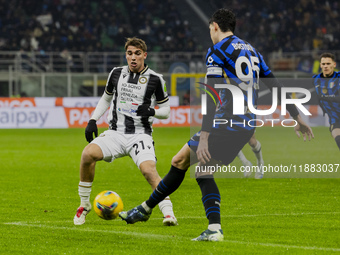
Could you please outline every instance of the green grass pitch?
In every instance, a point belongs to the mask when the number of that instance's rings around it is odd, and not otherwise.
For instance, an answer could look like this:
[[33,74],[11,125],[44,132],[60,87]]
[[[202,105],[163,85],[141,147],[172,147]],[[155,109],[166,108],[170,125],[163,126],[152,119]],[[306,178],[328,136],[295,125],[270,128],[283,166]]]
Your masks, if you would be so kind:
[[[87,143],[84,137],[84,129],[34,130],[0,130],[0,254],[287,254],[334,254],[340,252],[340,179],[332,178],[265,178],[261,180],[238,178],[216,178],[222,197],[221,214],[225,240],[219,243],[192,242],[191,238],[197,237],[207,226],[199,188],[195,180],[188,173],[182,185],[171,197],[179,224],[175,227],[162,227],[162,215],[157,206],[148,222],[129,225],[119,219],[108,221],[102,220],[93,211],[88,215],[86,223],[81,226],[73,226],[73,217],[79,204],[79,199],[77,190],[79,179],[79,163],[82,150]],[[304,142],[296,136],[291,128],[264,128],[257,128],[256,136],[261,142],[265,163],[274,165],[303,164],[333,164],[340,163],[340,153],[327,128],[323,127],[314,128],[315,138],[312,142]],[[98,162],[91,200],[100,192],[107,189],[116,191],[122,198],[125,209],[130,209],[148,198],[152,190],[130,158],[126,157],[110,163]],[[162,177],[168,172],[172,156],[180,149],[190,136],[190,128],[156,128],[154,132],[158,171]],[[255,157],[247,144],[243,152],[255,164]],[[236,158],[232,165],[240,167],[240,161]]]

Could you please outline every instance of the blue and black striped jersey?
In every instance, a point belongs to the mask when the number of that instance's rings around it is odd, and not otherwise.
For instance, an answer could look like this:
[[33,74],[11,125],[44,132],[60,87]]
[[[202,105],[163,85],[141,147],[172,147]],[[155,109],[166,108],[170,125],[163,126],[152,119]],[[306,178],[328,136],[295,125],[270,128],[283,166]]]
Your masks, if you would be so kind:
[[[245,115],[233,115],[233,98],[231,92],[227,89],[219,89],[219,95],[222,102],[218,104],[215,114],[214,119],[226,119],[233,123],[238,123],[240,124],[226,125],[215,125],[212,130],[219,130],[226,129],[232,131],[249,131],[255,128],[244,123],[256,118],[256,115],[247,110],[247,101],[248,97],[247,90],[249,86],[253,86],[253,99],[252,103],[256,107],[257,103],[259,84],[259,78],[266,77],[275,78],[266,64],[261,54],[252,46],[247,42],[234,35],[232,35],[225,38],[210,48],[206,56],[207,76],[207,82],[213,78],[216,84],[217,79],[223,79],[223,82],[237,86],[242,90],[244,97]],[[204,129],[204,117],[203,119],[202,131]]]
[[329,121],[330,125],[340,121],[340,102],[335,102],[337,101],[332,102],[328,100],[326,100],[327,98],[338,97],[340,96],[339,92],[340,88],[340,72],[334,72],[332,76],[333,77],[325,78],[322,73],[317,75],[313,76],[315,89],[319,100],[319,103],[324,112],[329,116]]

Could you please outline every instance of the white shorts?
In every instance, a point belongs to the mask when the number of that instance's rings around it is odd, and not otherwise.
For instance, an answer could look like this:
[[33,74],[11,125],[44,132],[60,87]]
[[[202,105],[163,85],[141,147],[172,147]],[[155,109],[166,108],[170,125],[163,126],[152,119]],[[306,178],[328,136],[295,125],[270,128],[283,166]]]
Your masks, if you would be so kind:
[[91,143],[97,144],[101,149],[103,153],[103,160],[107,162],[111,162],[116,159],[122,157],[126,156],[130,156],[138,167],[143,161],[151,160],[156,162],[156,158],[152,136],[145,134],[123,134],[119,132],[112,130],[106,130],[97,137]]

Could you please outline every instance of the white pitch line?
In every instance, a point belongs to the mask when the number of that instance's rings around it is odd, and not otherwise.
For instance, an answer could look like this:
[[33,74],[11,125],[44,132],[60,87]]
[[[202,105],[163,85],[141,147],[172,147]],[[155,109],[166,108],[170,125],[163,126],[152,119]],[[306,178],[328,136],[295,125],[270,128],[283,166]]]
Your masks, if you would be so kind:
[[[9,225],[13,225],[27,227],[33,227],[53,229],[67,230],[71,230],[87,232],[93,232],[110,233],[128,235],[137,237],[159,239],[163,240],[166,239],[173,239],[173,237],[169,235],[161,235],[157,234],[143,233],[128,231],[104,230],[100,230],[84,228],[72,227],[63,227],[51,226],[39,224],[31,224],[23,222],[9,222],[1,224]],[[270,243],[248,242],[244,241],[230,240],[224,240],[224,242],[239,244],[259,246],[275,247],[289,249],[315,250],[326,251],[330,251],[339,252],[340,248],[321,247],[311,246],[304,246],[290,245]],[[176,241],[188,241],[188,240],[181,238],[176,238]]]
[[[221,218],[243,218],[260,217],[281,216],[294,216],[315,215],[335,215],[340,214],[340,212],[302,212],[300,213],[286,213],[262,214],[252,214],[246,215],[248,214],[232,215],[221,215]],[[66,220],[62,220],[64,221],[59,220],[61,221],[32,221],[28,222],[31,224],[50,223],[73,223],[72,219],[68,221]],[[177,219],[204,219],[207,217],[203,216],[180,216],[178,217],[176,216]],[[164,218],[160,217],[152,217],[148,220],[150,221],[157,220],[161,220]],[[24,223],[28,223],[26,222],[21,222]]]
[[[340,214],[340,212],[328,212],[312,213],[314,212],[308,213],[295,213],[279,214],[281,213],[273,214],[263,214],[245,215],[221,215],[221,218],[240,218],[257,217],[261,217],[280,216],[295,216],[314,215],[325,215]],[[185,218],[192,219],[196,219],[205,218],[205,216],[185,216],[183,217],[175,217],[178,219],[187,219]]]
[[2,224],[9,225],[13,225],[27,227],[32,227],[45,228],[52,229],[67,230],[71,230],[87,232],[94,232],[107,233],[120,234],[133,236],[145,238],[162,239],[172,238],[169,236],[156,234],[148,233],[146,234],[137,232],[127,231],[107,230],[92,229],[77,227],[65,227],[51,226],[40,224],[34,224],[22,222],[8,222]]

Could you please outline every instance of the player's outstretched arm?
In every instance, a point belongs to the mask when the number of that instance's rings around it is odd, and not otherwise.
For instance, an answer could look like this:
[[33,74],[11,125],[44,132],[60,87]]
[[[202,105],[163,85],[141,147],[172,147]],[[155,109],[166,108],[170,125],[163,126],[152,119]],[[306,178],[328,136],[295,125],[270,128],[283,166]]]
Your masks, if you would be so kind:
[[86,139],[89,143],[94,139],[93,136],[93,134],[96,138],[98,135],[98,129],[96,123],[97,120],[103,115],[110,105],[110,103],[112,99],[113,95],[109,95],[105,92],[104,92],[95,109],[90,120],[89,121],[87,126],[85,130],[85,135]]
[[159,119],[165,119],[169,118],[170,114],[170,105],[169,101],[166,101],[166,102],[159,104],[158,103],[159,109],[155,109],[155,117]]
[[306,140],[306,136],[308,136],[308,139],[310,142],[311,138],[314,138],[314,135],[312,130],[302,119],[300,115],[298,115],[293,118],[297,121],[297,125],[294,128],[295,132],[300,139],[300,132],[302,133],[304,140],[305,142]]

